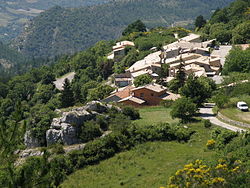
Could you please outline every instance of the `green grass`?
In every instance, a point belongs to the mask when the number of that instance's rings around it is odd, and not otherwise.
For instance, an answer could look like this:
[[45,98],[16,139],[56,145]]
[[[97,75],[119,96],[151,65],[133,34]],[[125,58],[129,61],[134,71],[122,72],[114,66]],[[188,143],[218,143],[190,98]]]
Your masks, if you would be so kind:
[[134,121],[140,125],[145,125],[156,124],[161,122],[176,123],[180,120],[176,119],[172,119],[170,115],[171,108],[167,108],[160,106],[157,106],[153,107],[147,107],[139,109],[140,114],[141,118],[141,119]]
[[[175,173],[176,170],[181,168],[186,164],[196,159],[201,159],[208,160],[214,157],[214,152],[210,151],[206,151],[205,145],[208,139],[210,139],[210,129],[206,129],[201,122],[186,125],[191,129],[196,131],[196,132],[188,143],[168,142],[150,142],[136,146],[132,150],[120,153],[109,159],[101,162],[97,165],[89,166],[72,174],[62,185],[62,187],[69,188],[81,187],[88,188],[117,188],[121,187],[132,188],[158,188],[165,185],[171,175]],[[171,120],[169,113],[170,110],[162,107],[152,107],[140,109],[142,119],[135,121],[139,124],[142,125],[160,122],[175,122],[178,120]]]
[[241,122],[250,124],[250,112],[243,112],[236,108],[236,107],[234,108],[228,108],[220,110],[220,111],[222,114],[230,119]]

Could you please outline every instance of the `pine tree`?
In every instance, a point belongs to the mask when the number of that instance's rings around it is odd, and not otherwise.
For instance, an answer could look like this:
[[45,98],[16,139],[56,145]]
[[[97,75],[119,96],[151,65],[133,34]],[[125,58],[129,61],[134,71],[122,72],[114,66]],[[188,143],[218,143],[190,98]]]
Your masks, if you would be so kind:
[[66,78],[64,82],[62,93],[61,101],[62,103],[62,107],[65,108],[71,106],[75,105],[74,104],[74,95],[72,90],[70,84],[69,80]]
[[197,17],[195,21],[195,25],[198,29],[199,28],[203,27],[206,23],[206,21],[202,15],[201,15]]

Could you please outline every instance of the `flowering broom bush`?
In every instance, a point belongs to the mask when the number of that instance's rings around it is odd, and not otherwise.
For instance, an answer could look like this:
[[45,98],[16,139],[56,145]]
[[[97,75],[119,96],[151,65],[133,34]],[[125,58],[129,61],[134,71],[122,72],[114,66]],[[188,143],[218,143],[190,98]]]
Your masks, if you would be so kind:
[[232,164],[228,164],[225,160],[219,160],[216,165],[210,167],[206,165],[200,160],[194,161],[196,162],[185,165],[184,168],[177,171],[174,176],[171,176],[169,180],[169,185],[168,183],[167,188],[200,187],[218,188],[223,187],[233,187],[241,184],[245,185],[244,183],[250,182],[250,174],[242,164],[241,161],[236,161]]

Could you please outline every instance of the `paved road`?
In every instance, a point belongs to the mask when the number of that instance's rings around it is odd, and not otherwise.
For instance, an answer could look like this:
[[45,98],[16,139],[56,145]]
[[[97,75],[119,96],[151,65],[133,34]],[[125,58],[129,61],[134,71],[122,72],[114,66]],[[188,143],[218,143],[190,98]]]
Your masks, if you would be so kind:
[[216,55],[214,56],[219,56],[221,59],[221,63],[223,67],[225,63],[225,59],[226,57],[229,53],[229,52],[232,48],[232,46],[221,45],[219,50],[213,50],[213,53],[212,51],[211,56]]
[[55,82],[53,82],[55,85],[57,89],[62,90],[63,90],[63,84],[65,79],[68,78],[69,81],[71,82],[73,79],[75,75],[75,72],[71,72],[67,74],[61,77],[62,78],[57,78]]
[[210,120],[211,123],[216,125],[227,129],[235,132],[239,132],[246,131],[246,129],[239,128],[235,126],[230,125],[219,120],[212,111],[212,106],[208,107],[206,107],[198,109],[200,110],[200,115],[203,119],[207,119]]

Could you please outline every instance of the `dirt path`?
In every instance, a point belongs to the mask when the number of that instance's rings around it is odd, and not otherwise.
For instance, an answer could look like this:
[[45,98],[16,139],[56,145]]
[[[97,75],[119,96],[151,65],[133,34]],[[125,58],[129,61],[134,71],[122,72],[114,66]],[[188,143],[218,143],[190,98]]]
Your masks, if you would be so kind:
[[216,125],[227,129],[232,131],[237,132],[247,131],[248,130],[244,129],[234,126],[230,125],[219,120],[215,115],[212,110],[213,106],[214,105],[209,105],[211,106],[204,107],[199,109],[200,113],[200,115],[203,119],[207,119],[210,120],[211,123]]

